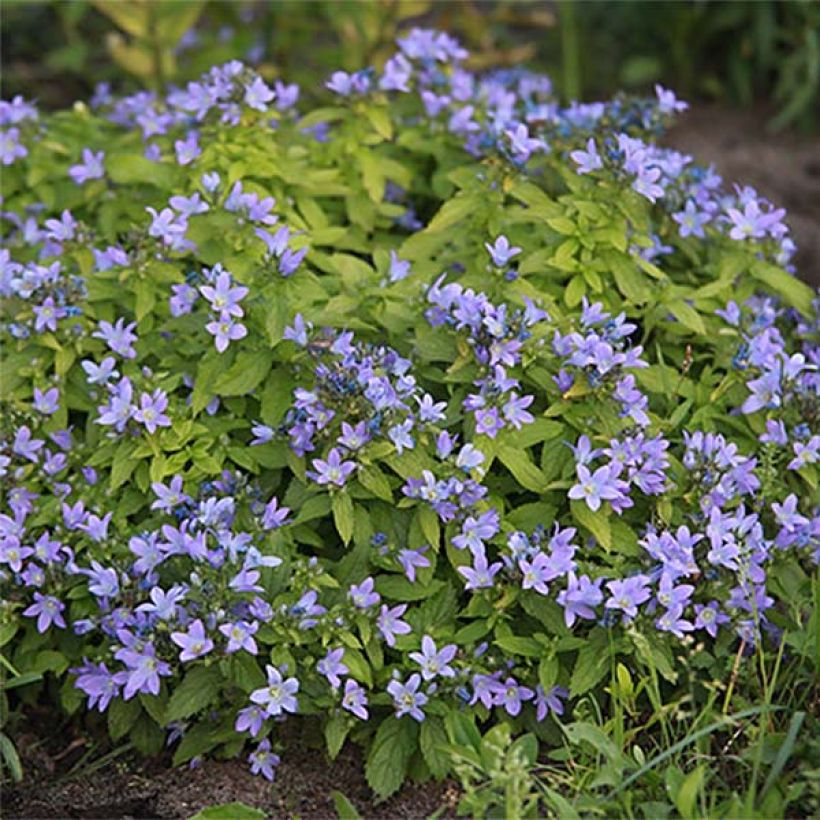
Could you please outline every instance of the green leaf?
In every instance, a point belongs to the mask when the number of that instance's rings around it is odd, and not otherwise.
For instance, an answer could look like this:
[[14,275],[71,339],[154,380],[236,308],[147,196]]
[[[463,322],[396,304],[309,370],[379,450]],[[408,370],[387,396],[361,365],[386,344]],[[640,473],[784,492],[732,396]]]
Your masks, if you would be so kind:
[[535,735],[531,733],[527,733],[516,739],[511,745],[509,751],[509,755],[514,755],[519,754],[521,758],[527,767],[532,767],[536,764],[538,755],[538,741]]
[[181,682],[174,691],[168,703],[165,718],[167,723],[184,719],[200,711],[213,703],[218,695],[223,683],[223,678],[218,668],[214,666],[198,666],[189,670]]
[[751,272],[752,276],[765,284],[779,295],[788,303],[807,316],[811,316],[814,293],[811,287],[781,268],[759,259],[751,265]]
[[515,636],[498,637],[493,643],[506,652],[527,657],[541,657],[544,653],[544,647],[537,641],[531,638]]
[[460,711],[450,711],[445,718],[445,724],[448,736],[453,745],[470,748],[477,752],[481,746],[481,735],[475,724],[475,720],[473,716]]
[[497,449],[498,458],[509,470],[521,486],[535,493],[541,493],[545,491],[548,482],[541,470],[532,463],[525,450],[514,448],[508,445],[500,445]]
[[437,716],[428,716],[421,725],[420,729],[419,744],[425,761],[434,777],[440,779],[446,776],[450,769],[450,759],[446,749],[448,738],[442,719]]
[[585,742],[591,745],[594,749],[605,757],[611,763],[616,765],[623,764],[623,755],[616,745],[599,727],[589,723],[577,722],[564,727],[565,734],[570,742],[575,745]]
[[378,466],[374,464],[361,467],[357,474],[359,481],[363,486],[377,497],[388,502],[392,503],[393,497],[389,482],[384,474]]
[[221,396],[243,396],[249,393],[263,381],[270,371],[271,365],[271,360],[268,353],[261,351],[253,352],[241,351],[237,357],[235,362],[229,369],[216,379],[214,386],[214,391]]
[[240,802],[229,803],[206,807],[190,818],[190,820],[264,820],[266,816],[264,812]]
[[20,782],[23,777],[23,772],[21,762],[19,756],[13,743],[5,733],[0,732],[0,757],[5,767],[7,767],[14,782]]
[[612,539],[611,528],[608,513],[609,507],[605,503],[596,511],[592,511],[587,505],[585,501],[572,500],[570,505],[574,520],[588,530],[606,550],[610,550],[612,546]]
[[390,576],[381,575],[376,577],[376,589],[382,596],[395,601],[404,602],[423,600],[437,592],[444,584],[442,580],[434,579],[426,586],[418,582],[412,584],[405,576],[394,575]]
[[380,107],[368,106],[365,112],[368,119],[375,130],[383,139],[388,140],[392,138],[393,132],[393,127],[388,109],[384,107]]
[[110,737],[114,740],[118,740],[128,734],[132,727],[136,722],[142,711],[141,703],[135,697],[127,701],[116,698],[112,700],[108,710],[108,729]]
[[675,805],[682,818],[689,818],[694,816],[696,800],[704,779],[705,770],[705,766],[701,765],[696,768],[686,776],[674,797]]
[[474,214],[479,203],[475,196],[461,194],[446,202],[439,210],[424,230],[424,233],[432,233],[441,232],[448,229],[470,215]]
[[608,673],[610,660],[606,633],[602,630],[596,630],[591,634],[589,642],[579,650],[570,682],[570,696],[575,697],[593,689]]
[[353,502],[348,493],[344,491],[334,493],[331,499],[331,505],[334,522],[337,530],[344,544],[348,546],[353,534],[355,518]]
[[329,793],[333,801],[336,812],[340,820],[360,820],[360,815],[349,799],[341,792],[337,790],[333,790]]
[[398,718],[388,717],[382,721],[376,734],[367,759],[365,771],[368,784],[377,796],[382,799],[388,797],[400,788],[405,778],[409,761],[417,747],[418,725],[411,717]]
[[139,154],[112,154],[106,157],[105,167],[107,175],[113,182],[124,185],[143,184],[148,184],[164,190],[171,190],[174,186],[177,175],[175,166],[152,161]]
[[682,300],[675,300],[664,304],[676,319],[687,328],[701,335],[706,335],[707,331],[702,318],[698,312],[690,305]]
[[125,440],[120,442],[114,455],[111,466],[110,481],[110,486],[113,491],[120,487],[128,480],[138,464],[138,460],[133,455],[137,445],[132,441]]
[[327,721],[324,729],[324,733],[329,757],[333,760],[337,757],[343,746],[349,730],[349,724],[347,718],[341,714],[333,714]]

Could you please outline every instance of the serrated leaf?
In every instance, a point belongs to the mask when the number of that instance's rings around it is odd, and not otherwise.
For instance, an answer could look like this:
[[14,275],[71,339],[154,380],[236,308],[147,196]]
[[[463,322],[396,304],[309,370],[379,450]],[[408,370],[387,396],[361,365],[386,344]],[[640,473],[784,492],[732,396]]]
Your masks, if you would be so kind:
[[212,704],[218,695],[223,683],[223,678],[218,668],[214,666],[199,666],[190,669],[175,690],[169,700],[165,716],[166,722],[169,723],[187,718]]
[[349,730],[349,724],[345,716],[341,714],[335,714],[328,719],[325,725],[324,732],[328,754],[331,760],[335,760],[341,750]]
[[331,507],[335,526],[342,540],[345,545],[349,544],[353,534],[355,519],[354,508],[352,500],[347,492],[342,491],[334,494],[331,499]]
[[508,445],[500,445],[497,449],[497,455],[499,459],[509,470],[521,486],[535,493],[541,493],[545,491],[548,482],[541,470],[532,463],[527,454],[526,450],[518,449]]
[[609,670],[609,654],[606,633],[599,631],[595,631],[589,642],[579,650],[571,678],[570,685],[570,696],[574,697],[588,692],[603,680]]
[[227,371],[217,378],[214,384],[214,392],[222,396],[242,396],[248,394],[262,382],[271,370],[271,360],[267,353],[262,351],[250,352],[242,351],[237,357],[236,361]]
[[377,732],[369,753],[365,769],[366,778],[369,786],[379,798],[384,799],[399,789],[404,781],[409,761],[417,747],[418,725],[411,717],[398,718],[388,717],[383,720]]
[[390,502],[394,500],[388,479],[377,465],[368,465],[359,469],[357,476],[361,484],[378,498]]
[[541,657],[544,653],[544,647],[537,641],[531,638],[515,636],[504,636],[496,639],[494,643],[506,652],[527,657]]
[[576,522],[588,530],[604,548],[608,550],[612,548],[612,535],[607,506],[603,505],[596,511],[591,510],[584,501],[578,501],[572,500],[571,505],[572,515]]
[[450,769],[450,758],[447,752],[448,738],[443,722],[438,716],[430,716],[420,725],[419,744],[425,761],[432,774],[437,780],[446,776]]
[[690,305],[682,300],[675,300],[664,304],[677,320],[687,328],[692,331],[701,335],[707,335],[706,327],[700,314]]

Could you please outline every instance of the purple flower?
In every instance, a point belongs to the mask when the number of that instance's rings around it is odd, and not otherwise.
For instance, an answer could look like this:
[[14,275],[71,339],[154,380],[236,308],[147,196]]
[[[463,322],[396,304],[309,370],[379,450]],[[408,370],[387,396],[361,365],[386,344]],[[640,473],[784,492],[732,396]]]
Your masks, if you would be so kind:
[[91,334],[95,338],[103,339],[112,351],[125,358],[132,359],[136,357],[136,352],[133,346],[138,337],[133,332],[137,322],[133,322],[126,326],[123,318],[119,318],[113,326],[109,321],[100,320],[98,330]]
[[249,107],[260,112],[264,112],[268,110],[268,103],[272,101],[276,96],[274,91],[270,89],[261,77],[256,77],[250,84],[245,86],[244,102]]
[[193,162],[202,152],[198,142],[198,133],[195,131],[190,131],[184,140],[176,140],[174,144],[178,164],[184,166]]
[[510,142],[510,147],[515,161],[519,163],[523,163],[527,162],[533,152],[547,150],[547,145],[542,139],[530,137],[527,126],[520,122],[515,128],[506,130],[505,134],[508,138]]
[[391,283],[395,283],[404,279],[411,273],[411,262],[400,259],[395,250],[390,250],[390,263],[388,271],[388,278]]
[[341,453],[337,448],[332,448],[328,454],[327,460],[315,459],[311,462],[316,471],[307,473],[316,483],[323,485],[332,484],[336,486],[343,486],[350,475],[357,467],[354,461],[343,461]]
[[196,192],[189,197],[179,195],[171,197],[169,200],[170,205],[182,215],[186,217],[203,213],[209,211],[210,207],[207,202],[203,201],[199,192]]
[[463,566],[458,567],[458,571],[467,581],[464,589],[471,590],[493,587],[494,582],[494,577],[500,571],[503,566],[501,562],[495,562],[489,565],[485,553],[482,549],[479,553],[473,553],[473,567]]
[[116,369],[116,362],[114,358],[109,356],[105,358],[99,366],[92,361],[86,360],[81,363],[83,368],[87,375],[87,380],[89,384],[106,384],[109,380],[119,378],[119,373]]
[[204,625],[201,619],[196,619],[190,624],[187,632],[173,632],[170,637],[175,644],[181,648],[180,661],[186,662],[208,654],[214,647],[214,642],[206,635]]
[[401,604],[391,608],[383,604],[376,623],[382,636],[387,644],[392,647],[395,645],[395,635],[402,635],[411,633],[411,626],[406,622],[401,620],[401,616],[407,611],[407,604]]
[[212,310],[219,313],[221,320],[229,316],[241,317],[245,314],[239,303],[249,292],[249,288],[242,286],[233,286],[231,276],[228,272],[223,270],[217,276],[213,286],[205,285],[200,287],[200,291],[204,297],[210,304]]
[[522,589],[533,589],[541,595],[547,595],[548,591],[547,580],[552,577],[551,572],[550,562],[548,558],[544,553],[539,551],[531,561],[521,558],[518,563],[522,574]]
[[597,150],[595,139],[590,137],[587,142],[587,146],[586,151],[582,150],[576,150],[570,153],[570,157],[578,166],[577,173],[581,175],[591,173],[596,170],[600,170],[603,166],[603,162]]
[[655,625],[658,630],[664,632],[670,632],[680,639],[684,637],[685,633],[693,631],[695,628],[693,624],[682,617],[683,609],[681,606],[677,605],[671,608],[655,621]]
[[722,623],[727,623],[731,620],[726,614],[721,611],[718,602],[713,600],[708,605],[695,604],[695,608],[696,619],[693,628],[705,630],[712,638],[716,638],[719,627]]
[[233,321],[229,316],[221,316],[219,319],[211,322],[206,325],[206,330],[215,337],[215,346],[218,352],[222,353],[226,350],[231,341],[235,341],[244,338],[247,334],[247,329],[243,324]]
[[242,733],[247,732],[252,737],[256,737],[261,731],[266,719],[266,714],[260,706],[256,705],[252,705],[238,711],[237,718],[235,724],[235,731]]
[[416,568],[426,568],[430,566],[430,561],[423,554],[428,548],[426,545],[415,550],[405,549],[401,549],[398,554],[397,559],[403,568],[408,580],[413,584],[416,579]]
[[324,658],[318,662],[316,668],[318,672],[326,678],[331,686],[335,689],[341,685],[341,680],[340,676],[348,674],[349,668],[342,661],[345,651],[342,647],[328,651]]
[[603,601],[603,594],[600,589],[603,579],[600,578],[593,582],[588,576],[584,575],[577,579],[571,571],[568,575],[568,584],[567,589],[558,594],[557,601],[564,609],[564,616],[566,625],[571,628],[578,617],[590,620],[595,619],[596,615],[594,608]]
[[611,596],[605,603],[605,608],[623,611],[628,618],[634,618],[637,614],[638,606],[648,600],[651,596],[651,592],[648,587],[649,580],[646,576],[639,574],[623,580],[614,580],[607,583]]
[[300,346],[306,346],[308,343],[308,332],[313,326],[305,322],[300,312],[294,318],[293,325],[285,328],[283,336],[284,339],[292,341]]
[[418,722],[422,722],[425,718],[422,708],[429,700],[423,692],[418,691],[421,683],[421,676],[417,673],[413,673],[405,684],[393,679],[387,686],[387,691],[393,698],[396,711],[396,717],[401,717],[408,714]]
[[294,677],[283,679],[281,672],[271,665],[267,665],[267,685],[260,689],[254,690],[250,696],[250,700],[254,703],[261,705],[269,716],[277,716],[285,712],[295,713],[298,708],[296,693],[299,689],[299,681]]
[[191,498],[183,493],[183,480],[181,476],[177,475],[172,478],[168,487],[159,482],[152,483],[151,488],[158,499],[151,504],[151,509],[157,509],[169,512],[179,505],[191,502]]
[[46,220],[45,225],[48,230],[48,237],[56,242],[70,241],[75,238],[75,230],[78,224],[74,219],[70,211],[66,209],[62,213],[60,219],[53,219]]
[[500,235],[495,241],[493,245],[485,242],[485,247],[490,255],[493,263],[497,268],[505,267],[511,259],[520,253],[522,249],[516,246],[511,246],[506,236]]
[[141,395],[139,408],[134,410],[133,418],[144,426],[150,435],[154,433],[158,427],[171,427],[171,420],[164,412],[168,406],[168,399],[164,391],[157,389],[152,395],[145,392]]
[[85,147],[82,152],[82,163],[72,166],[69,170],[69,175],[77,185],[82,185],[89,180],[101,178],[104,176],[103,160],[105,155],[102,150],[96,153]]
[[287,507],[278,507],[278,499],[274,496],[266,506],[262,518],[262,525],[265,530],[276,529],[287,523],[286,519],[291,510]]
[[366,609],[372,606],[378,605],[381,599],[379,594],[374,591],[374,581],[372,577],[368,577],[358,586],[354,585],[350,587],[349,596],[354,606],[358,609]]
[[688,103],[678,100],[674,92],[664,88],[660,84],[655,84],[655,90],[658,101],[658,108],[661,113],[666,114],[670,114],[676,112],[688,110]]
[[514,678],[510,677],[502,684],[503,690],[498,694],[500,695],[498,705],[503,705],[508,714],[512,716],[516,716],[520,713],[523,702],[532,699],[535,694],[532,689],[519,684]]
[[268,780],[273,781],[275,777],[275,770],[280,763],[280,757],[276,754],[270,751],[270,741],[266,738],[260,742],[256,749],[250,755],[248,759],[251,765],[251,770],[252,774],[260,774]]
[[57,330],[57,321],[67,315],[65,308],[56,305],[52,297],[48,296],[41,305],[35,305],[32,309],[35,316],[35,323],[34,328],[36,333],[43,333],[46,329],[54,332]]
[[254,656],[258,653],[258,648],[255,640],[253,636],[257,631],[259,625],[255,622],[240,621],[230,624],[220,624],[219,631],[228,638],[228,643],[225,651],[230,654],[243,649]]
[[35,590],[33,596],[35,601],[22,614],[28,617],[37,617],[37,628],[39,633],[44,633],[53,625],[59,628],[67,628],[62,613],[66,606],[54,596],[43,595]]
[[298,250],[294,250],[290,248],[286,248],[278,259],[278,269],[280,274],[284,277],[291,276],[300,266],[308,252],[309,247],[304,247]]
[[621,498],[628,485],[616,477],[613,473],[611,465],[605,465],[597,469],[593,475],[585,465],[579,464],[575,467],[579,482],[570,489],[568,495],[570,499],[583,500],[592,511],[600,510],[602,500],[615,500]]
[[88,695],[88,708],[91,709],[96,707],[100,713],[104,712],[108,707],[112,699],[119,695],[121,686],[126,676],[123,672],[112,674],[108,669],[106,665],[101,662],[96,665],[86,662],[84,666],[73,670],[78,676],[75,681],[75,687]]
[[[149,594],[151,601],[137,606],[136,611],[149,613],[160,620],[169,621],[176,619],[179,611],[178,603],[186,597],[187,591],[185,587],[180,585],[175,585],[166,592],[161,587],[154,587]],[[145,567],[145,571],[149,573],[155,564],[144,556],[141,560]],[[134,552],[134,541],[139,539],[132,538],[131,548]],[[134,564],[136,570],[139,561]]]
[[498,672],[494,676],[477,674],[472,678],[473,695],[470,701],[470,706],[480,702],[488,709],[502,701],[505,693],[504,685],[498,679]]
[[41,439],[33,438],[30,428],[26,425],[22,425],[16,432],[14,441],[12,445],[12,452],[28,460],[36,463],[39,457],[38,452],[46,443]]
[[564,709],[564,705],[561,699],[566,699],[569,695],[568,690],[560,686],[553,686],[546,694],[540,684],[536,686],[534,703],[536,707],[536,718],[538,722],[543,721],[550,712],[559,716],[563,715]]
[[368,700],[366,690],[358,683],[352,679],[348,679],[345,683],[344,692],[342,700],[342,707],[362,720],[367,720],[369,716],[367,708]]
[[128,700],[139,693],[158,695],[160,691],[160,676],[170,676],[171,672],[169,664],[156,658],[155,651],[152,644],[148,644],[140,649],[133,647],[126,647],[116,652],[115,657],[120,660],[128,667],[127,676],[123,693],[123,699]]
[[50,415],[56,413],[59,408],[59,399],[60,395],[58,387],[53,387],[44,392],[36,387],[34,390],[34,400],[33,405],[35,410],[45,415]]
[[711,221],[711,215],[704,211],[699,211],[694,201],[690,199],[686,202],[685,210],[672,214],[673,218],[679,225],[679,233],[682,238],[692,235],[699,238],[705,238],[704,225]]
[[440,675],[444,677],[455,677],[455,671],[449,664],[457,654],[457,646],[453,644],[445,646],[438,652],[435,642],[429,635],[425,635],[422,640],[422,651],[409,653],[409,657],[421,666],[424,680],[431,680]]

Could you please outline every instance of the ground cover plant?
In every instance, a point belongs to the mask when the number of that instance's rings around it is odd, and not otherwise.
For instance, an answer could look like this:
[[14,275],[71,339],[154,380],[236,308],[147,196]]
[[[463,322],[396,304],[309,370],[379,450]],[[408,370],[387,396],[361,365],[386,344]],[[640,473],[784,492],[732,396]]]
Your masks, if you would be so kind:
[[[298,86],[266,80],[238,61],[220,65],[186,86],[116,98],[102,87],[89,104],[46,116],[21,97],[2,104],[3,222],[2,276],[4,510],[0,518],[3,600],[0,642],[16,705],[43,698],[154,755],[170,743],[176,764],[194,764],[204,756],[246,756],[254,773],[275,778],[283,720],[314,725],[332,758],[348,739],[366,749],[367,779],[377,797],[392,795],[406,778],[441,778],[456,769],[467,786],[464,809],[479,814],[495,806],[493,789],[473,790],[475,777],[516,784],[503,792],[516,812],[536,811],[518,775],[551,756],[544,779],[549,810],[596,810],[588,795],[602,789],[613,799],[681,750],[743,731],[755,741],[731,762],[745,789],[745,811],[812,811],[811,781],[788,767],[791,756],[809,754],[818,659],[817,302],[789,264],[794,251],[783,210],[655,141],[683,103],[661,86],[651,100],[620,95],[604,103],[559,105],[547,78],[519,70],[475,76],[461,67],[467,52],[447,34],[416,28],[380,70],[336,71],[325,81],[327,106],[301,111]],[[707,800],[705,768],[669,766],[645,812],[733,813],[737,802]],[[13,736],[3,735],[4,754],[14,768]]]

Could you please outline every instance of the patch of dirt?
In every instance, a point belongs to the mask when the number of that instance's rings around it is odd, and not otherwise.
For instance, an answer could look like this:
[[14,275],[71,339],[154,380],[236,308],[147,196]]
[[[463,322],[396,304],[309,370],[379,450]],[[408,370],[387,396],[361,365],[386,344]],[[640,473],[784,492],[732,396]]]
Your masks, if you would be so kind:
[[787,208],[787,220],[798,248],[796,263],[799,276],[814,286],[820,286],[820,136],[803,137],[792,133],[772,133],[765,127],[771,113],[764,110],[740,111],[697,103],[682,116],[678,125],[669,132],[664,142],[678,150],[692,155],[699,164],[713,163],[727,184],[738,183],[751,185],[777,205]]
[[165,820],[189,818],[206,806],[238,802],[260,809],[273,818],[336,818],[330,792],[339,789],[365,818],[424,818],[440,810],[443,817],[454,817],[459,795],[457,787],[450,781],[407,785],[388,800],[377,804],[364,778],[364,762],[358,747],[348,743],[335,761],[330,761],[322,750],[309,748],[300,736],[282,737],[286,749],[273,784],[250,773],[246,760],[206,760],[194,768],[170,766],[170,752],[147,760],[130,751],[95,769],[94,760],[101,760],[107,750],[100,750],[81,761],[91,738],[72,734],[69,727],[50,726],[48,732],[39,718],[16,735],[26,774],[22,784],[3,790],[0,812],[6,818],[110,818],[118,820],[150,818]]

